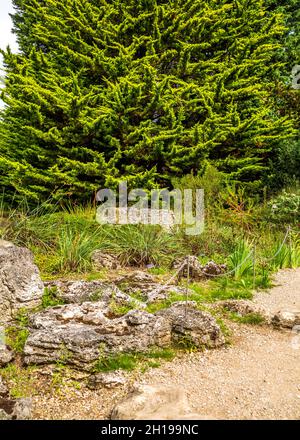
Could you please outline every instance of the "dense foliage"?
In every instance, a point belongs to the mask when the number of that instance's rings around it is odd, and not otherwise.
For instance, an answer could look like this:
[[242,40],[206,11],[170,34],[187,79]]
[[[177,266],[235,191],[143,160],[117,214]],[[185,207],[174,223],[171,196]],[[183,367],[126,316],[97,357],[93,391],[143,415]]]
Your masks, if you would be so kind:
[[120,179],[127,179],[131,186],[168,186],[172,178],[183,176],[188,173],[201,174],[209,162],[234,181],[247,183],[250,189],[256,190],[264,183],[279,159],[281,141],[294,133],[294,116],[281,109],[279,99],[274,90],[284,84],[284,43],[288,37],[286,25],[291,14],[284,7],[278,8],[270,1],[252,0],[116,0],[109,2],[97,0],[68,0],[62,1],[14,0],[16,11],[13,18],[20,49],[20,54],[13,54],[8,50],[3,53],[7,73],[3,99],[7,105],[2,115],[0,153],[0,181],[9,197],[14,193],[35,201],[43,199],[90,199],[99,186],[115,186]]

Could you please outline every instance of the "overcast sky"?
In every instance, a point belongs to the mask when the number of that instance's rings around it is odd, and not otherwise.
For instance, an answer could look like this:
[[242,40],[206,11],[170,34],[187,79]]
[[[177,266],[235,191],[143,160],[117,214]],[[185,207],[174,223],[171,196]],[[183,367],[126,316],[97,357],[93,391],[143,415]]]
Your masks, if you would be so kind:
[[1,49],[5,49],[8,44],[11,47],[12,51],[17,51],[17,46],[15,36],[11,33],[12,23],[9,13],[13,12],[12,1],[10,0],[0,0],[0,45]]
[[[12,21],[9,15],[10,12],[13,12],[12,1],[10,0],[0,0],[0,48],[5,49],[9,45],[13,52],[17,51],[17,45],[15,36],[11,32],[12,25]],[[4,73],[2,69],[3,65],[2,64],[2,57],[0,54],[0,90],[3,86],[2,78],[4,77]],[[2,109],[4,104],[0,98],[0,109]]]

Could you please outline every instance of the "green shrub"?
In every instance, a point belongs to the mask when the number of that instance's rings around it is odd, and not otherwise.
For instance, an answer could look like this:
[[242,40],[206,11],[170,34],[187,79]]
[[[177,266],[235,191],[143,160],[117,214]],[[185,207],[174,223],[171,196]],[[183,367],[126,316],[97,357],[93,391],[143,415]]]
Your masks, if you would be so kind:
[[291,192],[283,191],[280,195],[272,199],[268,204],[268,211],[267,213],[269,221],[276,223],[283,224],[296,224],[300,222],[300,192]]
[[117,255],[122,264],[126,265],[139,266],[153,263],[154,265],[168,266],[177,256],[181,256],[184,252],[179,241],[173,235],[166,232],[158,226],[146,225],[123,225],[121,226],[115,226],[108,229],[104,240],[102,244],[103,248]]
[[294,268],[300,266],[300,240],[295,240],[288,244],[277,243],[273,249],[273,255],[275,256],[270,262],[274,270],[285,268]]
[[249,244],[245,240],[240,240],[236,246],[233,253],[229,257],[229,263],[230,269],[234,270],[234,275],[236,279],[241,278],[247,275],[253,271],[253,261],[251,257],[252,251]]

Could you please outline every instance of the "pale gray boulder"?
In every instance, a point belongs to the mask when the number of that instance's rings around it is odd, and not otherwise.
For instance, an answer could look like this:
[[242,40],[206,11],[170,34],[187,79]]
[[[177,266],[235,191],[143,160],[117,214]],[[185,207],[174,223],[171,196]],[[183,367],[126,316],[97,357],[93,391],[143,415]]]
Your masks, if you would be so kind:
[[24,308],[32,309],[40,304],[44,289],[37,266],[33,263],[33,255],[28,249],[16,246],[12,243],[0,240],[0,325],[4,325],[11,320],[19,309]]
[[115,405],[111,413],[111,420],[198,420],[211,419],[211,417],[192,412],[190,408],[186,393],[183,387],[175,385],[155,384],[157,385],[135,384],[133,388],[125,398]]

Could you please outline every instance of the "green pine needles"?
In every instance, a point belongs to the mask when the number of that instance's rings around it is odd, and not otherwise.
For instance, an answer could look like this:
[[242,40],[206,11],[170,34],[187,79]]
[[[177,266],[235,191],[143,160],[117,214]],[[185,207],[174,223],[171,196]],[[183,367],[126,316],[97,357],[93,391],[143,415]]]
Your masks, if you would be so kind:
[[270,71],[277,66],[273,56],[280,47],[279,40],[285,31],[282,13],[266,10],[262,0],[46,0],[15,0],[14,28],[20,45],[20,54],[12,54],[9,49],[3,52],[6,71],[5,87],[1,96],[7,105],[2,113],[0,149],[0,182],[10,198],[13,193],[36,202],[50,197],[54,200],[89,200],[100,186],[113,187],[121,180],[127,179],[131,187],[146,187],[169,186],[172,177],[179,177],[188,173],[201,174],[207,163],[211,163],[235,182],[245,182],[253,189],[259,187],[262,175],[267,169],[273,146],[281,139],[289,137],[293,131],[292,122],[273,108],[271,94]]

